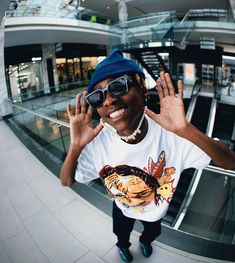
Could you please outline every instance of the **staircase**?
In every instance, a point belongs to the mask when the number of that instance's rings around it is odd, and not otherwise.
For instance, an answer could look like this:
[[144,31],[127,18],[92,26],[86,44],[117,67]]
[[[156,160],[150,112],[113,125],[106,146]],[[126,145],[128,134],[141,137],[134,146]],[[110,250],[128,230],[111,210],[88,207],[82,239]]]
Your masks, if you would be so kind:
[[169,66],[169,60],[168,58],[164,58],[164,59],[154,50],[141,50],[143,51],[135,52],[134,56],[138,61],[146,70],[152,77],[152,78],[156,80],[159,76],[161,71],[164,71],[169,73],[168,64]]

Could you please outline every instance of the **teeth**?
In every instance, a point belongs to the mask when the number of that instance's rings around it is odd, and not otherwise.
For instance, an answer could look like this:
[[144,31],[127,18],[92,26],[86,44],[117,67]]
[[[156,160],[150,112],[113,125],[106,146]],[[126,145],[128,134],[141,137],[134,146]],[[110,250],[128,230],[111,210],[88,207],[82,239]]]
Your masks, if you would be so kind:
[[124,113],[124,109],[119,109],[121,110],[118,110],[110,114],[110,117],[113,118],[114,118],[123,114]]

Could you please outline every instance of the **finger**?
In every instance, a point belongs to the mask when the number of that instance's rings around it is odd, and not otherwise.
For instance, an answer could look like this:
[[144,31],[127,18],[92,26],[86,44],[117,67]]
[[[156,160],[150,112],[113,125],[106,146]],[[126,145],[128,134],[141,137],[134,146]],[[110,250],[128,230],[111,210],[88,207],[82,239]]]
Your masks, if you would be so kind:
[[165,77],[167,85],[169,90],[169,94],[173,96],[175,96],[175,90],[171,79],[169,73],[165,73]]
[[160,100],[164,97],[163,90],[162,88],[160,79],[157,79],[156,83],[158,94]]
[[81,113],[86,113],[86,99],[85,99],[87,92],[85,91],[83,91],[82,96],[82,102],[81,109]]
[[70,119],[72,115],[72,108],[70,103],[68,103],[67,106],[67,113],[69,117]]
[[166,82],[165,75],[163,71],[160,72],[161,84],[163,88],[164,96],[168,96],[169,94],[169,90]]
[[103,126],[100,122],[94,129],[95,136],[97,136],[103,128]]
[[182,80],[178,80],[178,97],[182,99],[183,99],[183,84]]
[[148,116],[156,122],[159,123],[160,122],[160,118],[159,120],[160,117],[160,114],[157,114],[152,111],[148,109],[146,111],[147,116]]
[[93,114],[93,108],[89,105],[87,113],[91,118]]
[[76,98],[76,102],[75,113],[76,115],[80,114],[80,99],[81,95],[79,94],[77,94]]

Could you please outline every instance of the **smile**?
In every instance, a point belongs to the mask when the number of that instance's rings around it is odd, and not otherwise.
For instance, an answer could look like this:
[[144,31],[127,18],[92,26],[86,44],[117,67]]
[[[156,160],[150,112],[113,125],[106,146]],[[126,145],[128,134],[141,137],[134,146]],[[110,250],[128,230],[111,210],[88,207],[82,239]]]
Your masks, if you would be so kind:
[[125,111],[122,107],[122,109],[117,110],[113,112],[110,114],[109,115],[110,118],[115,118],[121,116],[124,112]]

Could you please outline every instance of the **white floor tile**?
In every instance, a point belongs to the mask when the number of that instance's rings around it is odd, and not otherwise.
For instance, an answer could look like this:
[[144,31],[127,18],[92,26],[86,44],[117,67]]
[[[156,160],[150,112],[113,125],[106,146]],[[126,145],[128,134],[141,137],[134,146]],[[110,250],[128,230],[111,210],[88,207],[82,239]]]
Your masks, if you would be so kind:
[[4,246],[7,251],[12,263],[49,263],[49,262],[45,256],[39,249],[32,239],[26,231],[25,231],[15,236],[14,237],[9,239],[5,242],[4,241]]
[[5,249],[1,243],[0,244],[0,262],[3,263],[12,263],[10,260],[8,255]]
[[[145,258],[142,254],[140,247],[139,240],[139,236],[133,235],[131,235],[131,237],[130,241],[132,244],[130,248],[129,249],[133,256],[133,263],[144,263],[142,262],[151,263],[197,263],[200,261],[195,260],[170,252],[169,251],[159,247],[157,247],[155,242],[154,242],[152,255],[148,258]],[[118,249],[115,245],[103,258],[106,262],[111,263],[121,263],[122,261],[120,258]]]
[[55,218],[47,211],[44,211],[30,218],[25,221],[25,225],[28,231],[37,245],[40,249],[48,258],[51,263],[70,263],[74,262],[83,256],[88,250],[84,245],[77,240],[61,226]]
[[88,247],[97,255],[101,257],[107,253],[112,247],[116,242],[116,238],[112,232],[112,221],[110,217],[109,220],[97,213],[77,200],[73,200],[70,204],[56,212],[55,215],[60,222],[78,239],[82,242]]
[[7,186],[15,183],[23,179],[21,172],[18,168],[19,167],[15,164],[14,160],[10,160],[12,161],[8,161],[7,163],[1,164],[1,168],[0,179],[3,184]]
[[24,229],[24,227],[22,223],[12,205],[7,195],[0,195],[0,241],[3,241],[23,231]]
[[0,181],[0,195],[5,195],[7,193],[6,190],[6,189],[1,180]]
[[101,259],[92,252],[91,251],[89,252],[79,260],[74,263],[107,263]]
[[53,212],[64,206],[70,202],[75,198],[69,191],[66,191],[57,178],[53,175],[44,171],[44,173],[34,178],[30,178],[27,182],[33,190],[35,194],[39,197],[41,201],[49,210]]
[[26,183],[25,181],[20,181],[9,187],[8,187],[7,191],[10,198],[18,214],[21,218],[21,219],[25,219],[37,213],[41,210],[45,208],[39,199],[36,195]]

